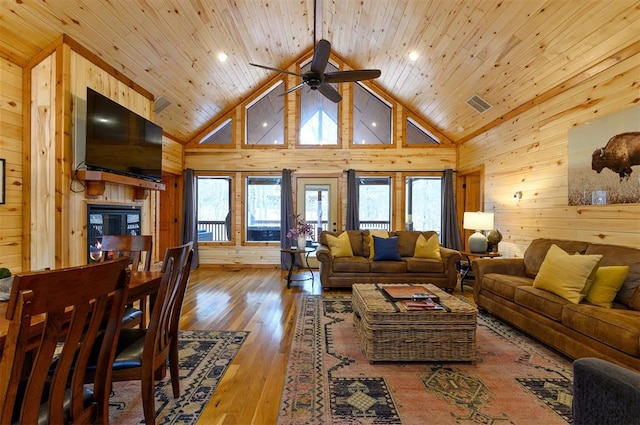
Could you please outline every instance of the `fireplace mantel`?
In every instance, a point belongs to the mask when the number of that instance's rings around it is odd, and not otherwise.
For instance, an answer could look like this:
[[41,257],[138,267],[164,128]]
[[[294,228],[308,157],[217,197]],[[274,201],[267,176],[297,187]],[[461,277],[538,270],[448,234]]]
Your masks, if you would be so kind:
[[78,170],[78,179],[86,181],[86,196],[89,198],[95,198],[102,195],[105,190],[106,182],[133,187],[134,189],[133,200],[142,200],[148,198],[148,190],[165,190],[165,185],[162,183],[155,182],[102,171],[88,170]]

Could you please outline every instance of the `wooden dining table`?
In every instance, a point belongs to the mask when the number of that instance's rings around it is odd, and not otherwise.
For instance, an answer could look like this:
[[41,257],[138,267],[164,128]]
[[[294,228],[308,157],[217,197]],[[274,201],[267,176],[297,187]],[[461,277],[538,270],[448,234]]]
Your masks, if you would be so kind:
[[[149,296],[153,297],[157,292],[159,288],[162,276],[162,272],[158,271],[137,271],[131,273],[127,299],[127,303],[132,303],[145,297]],[[10,322],[6,317],[8,301],[0,301],[0,354],[4,346]],[[31,327],[34,337],[41,333],[44,320],[44,316],[36,316],[32,318]]]

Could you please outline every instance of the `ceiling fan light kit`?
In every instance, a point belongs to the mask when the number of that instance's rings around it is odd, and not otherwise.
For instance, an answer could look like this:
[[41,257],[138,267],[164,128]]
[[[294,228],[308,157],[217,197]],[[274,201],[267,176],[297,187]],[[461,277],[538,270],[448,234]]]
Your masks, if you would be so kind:
[[280,69],[252,63],[250,65],[285,74],[295,75],[302,78],[302,82],[282,94],[285,95],[301,88],[306,85],[313,90],[317,90],[328,99],[336,103],[341,101],[342,97],[336,89],[331,85],[332,83],[353,82],[374,79],[380,77],[382,71],[375,69],[341,71],[325,73],[331,51],[331,45],[329,41],[322,39],[318,43],[315,49],[309,72],[297,73]]

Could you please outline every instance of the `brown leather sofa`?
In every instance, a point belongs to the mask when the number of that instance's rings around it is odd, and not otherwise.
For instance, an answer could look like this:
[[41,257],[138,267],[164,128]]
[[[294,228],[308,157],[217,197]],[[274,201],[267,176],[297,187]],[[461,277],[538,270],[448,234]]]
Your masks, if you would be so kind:
[[[585,357],[596,357],[640,370],[640,249],[627,247],[566,240],[539,239],[532,241],[522,258],[476,259],[472,264],[476,279],[474,290],[475,301],[480,308],[502,319],[574,359]],[[621,289],[617,294],[612,308],[599,307],[584,301],[575,304],[544,290],[533,287],[533,283],[548,250],[553,243],[570,254],[578,253],[587,255],[598,254],[603,255],[599,266],[628,265],[630,269]]]
[[421,233],[427,240],[436,232],[404,231],[389,232],[389,237],[398,236],[398,250],[402,261],[375,261],[370,258],[370,238],[368,230],[349,230],[348,234],[354,256],[334,258],[328,245],[326,235],[339,236],[342,232],[331,232],[323,231],[320,236],[320,244],[316,251],[316,257],[319,262],[320,280],[323,288],[345,287],[350,288],[353,283],[413,283],[420,284],[431,283],[451,293],[456,285],[458,276],[456,266],[460,259],[460,255],[458,251],[440,246],[441,260],[418,258],[413,257],[417,239]]

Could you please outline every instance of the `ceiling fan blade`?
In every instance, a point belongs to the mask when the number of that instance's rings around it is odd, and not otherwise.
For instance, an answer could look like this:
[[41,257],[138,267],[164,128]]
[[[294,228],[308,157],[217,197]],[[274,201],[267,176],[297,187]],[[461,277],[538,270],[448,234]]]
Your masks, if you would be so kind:
[[302,82],[304,83],[301,83],[288,90],[278,96],[284,96],[298,89],[299,89],[305,85],[306,83]]
[[342,97],[334,87],[326,83],[323,83],[319,86],[318,86],[317,90],[327,98],[332,101],[336,103],[340,102],[342,99]]
[[331,83],[350,82],[373,79],[380,77],[382,71],[375,69],[369,70],[362,70],[342,71],[327,73],[325,75],[325,82]]
[[250,65],[265,69],[270,70],[281,73],[293,75],[297,76],[302,77],[302,75],[298,73],[291,72],[289,71],[271,67],[257,64],[253,63],[250,63]]
[[318,44],[315,50],[313,59],[310,68],[311,72],[319,73],[323,73],[326,68],[328,62],[331,49],[331,44],[327,40],[321,39]]

